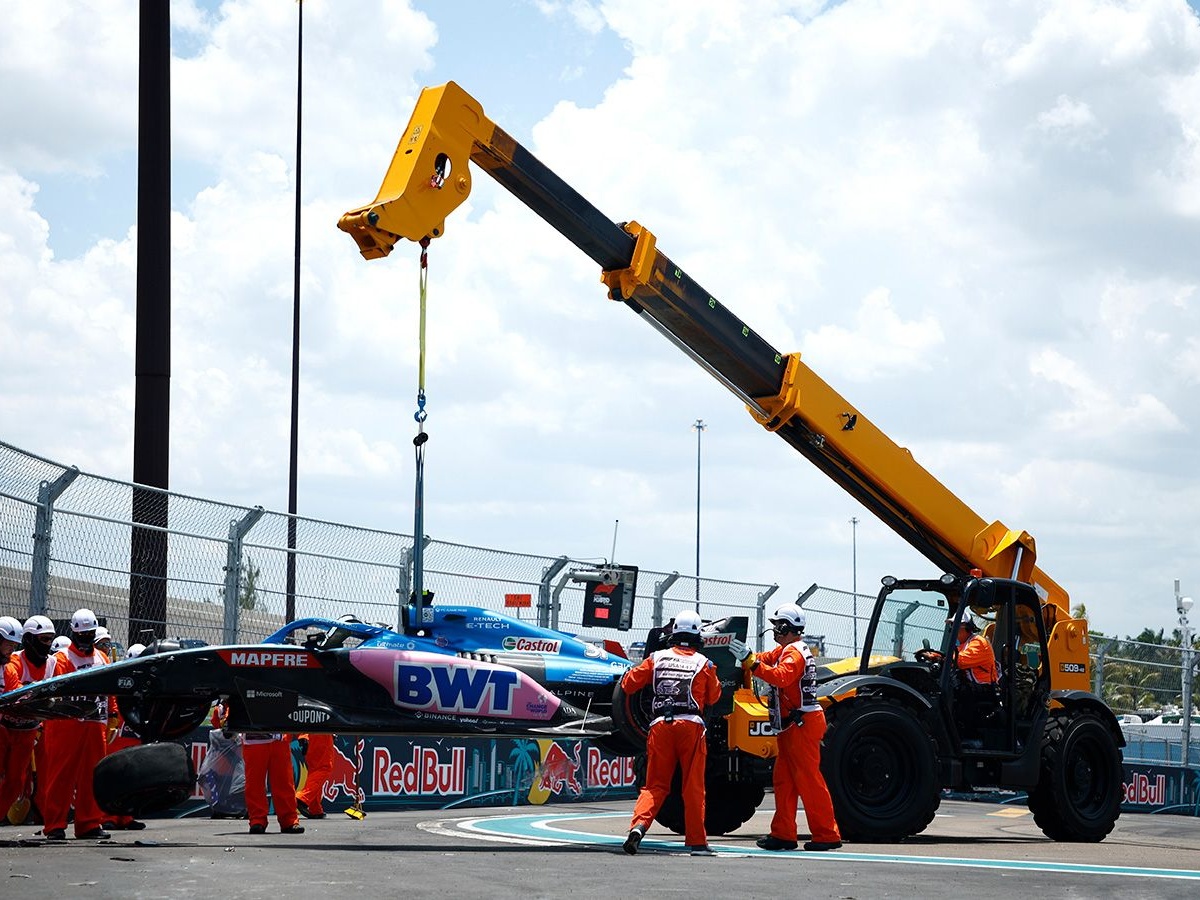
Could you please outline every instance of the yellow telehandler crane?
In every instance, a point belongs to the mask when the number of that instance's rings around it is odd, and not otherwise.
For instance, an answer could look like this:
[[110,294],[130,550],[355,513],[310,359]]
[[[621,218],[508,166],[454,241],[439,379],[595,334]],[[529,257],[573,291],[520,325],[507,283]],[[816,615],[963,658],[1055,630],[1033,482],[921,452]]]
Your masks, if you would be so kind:
[[[1032,535],[980,517],[794,354],[776,350],[658,249],[655,236],[638,222],[614,223],[488,118],[479,103],[454,82],[423,90],[374,201],[344,214],[337,226],[353,237],[365,259],[386,257],[400,240],[420,242],[443,236],[446,217],[470,195],[474,162],[598,264],[610,298],[630,308],[735,394],[764,428],[776,433],[945,573],[940,579],[884,579],[854,671],[833,667],[820,689],[829,724],[821,761],[843,835],[851,840],[897,840],[923,830],[931,820],[944,790],[1023,789],[1039,827],[1055,840],[1098,841],[1109,833],[1119,813],[1122,793],[1121,732],[1113,714],[1089,689],[1087,623],[1071,616],[1068,593],[1038,567]],[[762,798],[763,762],[774,754],[764,710],[749,689],[739,691],[732,712],[710,739],[708,824],[711,833],[724,834],[746,821]],[[991,696],[966,696],[957,672],[955,636],[962,621],[981,627],[995,650],[1001,680]],[[668,803],[664,824],[682,831],[682,810]],[[626,704],[625,729],[638,732],[638,711]]]

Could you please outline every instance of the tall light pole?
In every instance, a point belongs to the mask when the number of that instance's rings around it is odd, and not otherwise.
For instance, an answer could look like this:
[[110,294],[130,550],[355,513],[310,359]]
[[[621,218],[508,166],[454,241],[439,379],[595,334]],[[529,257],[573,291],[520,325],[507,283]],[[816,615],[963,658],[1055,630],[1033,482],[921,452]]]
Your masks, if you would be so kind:
[[1189,767],[1191,713],[1192,707],[1192,636],[1188,618],[1188,614],[1193,604],[1192,598],[1180,596],[1179,581],[1175,580],[1176,604],[1181,630],[1182,662],[1182,727],[1181,760],[1185,768]]
[[857,517],[853,517],[849,520],[852,527],[852,604],[853,627],[854,653],[858,653],[857,640],[857,571],[856,548],[856,535],[857,525],[859,521]]
[[701,475],[701,435],[707,427],[703,420],[697,418],[692,427],[696,432],[697,436],[696,474],[696,553],[695,569],[696,573],[695,590],[695,610],[698,614],[700,610],[700,531]]
[[298,413],[300,365],[301,285],[301,204],[302,42],[303,26],[302,3],[298,3],[297,80],[296,109],[296,177],[294,228],[294,281],[292,338],[290,425],[288,496],[287,552],[285,574],[285,622],[295,621],[297,523]]

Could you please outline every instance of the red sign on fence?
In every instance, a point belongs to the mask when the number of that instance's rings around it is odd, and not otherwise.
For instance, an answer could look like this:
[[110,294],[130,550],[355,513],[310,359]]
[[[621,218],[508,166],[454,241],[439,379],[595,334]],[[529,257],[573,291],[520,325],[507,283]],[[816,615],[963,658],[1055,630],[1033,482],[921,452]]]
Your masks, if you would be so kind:
[[505,593],[505,608],[530,608],[532,605],[532,598],[531,594],[509,593]]

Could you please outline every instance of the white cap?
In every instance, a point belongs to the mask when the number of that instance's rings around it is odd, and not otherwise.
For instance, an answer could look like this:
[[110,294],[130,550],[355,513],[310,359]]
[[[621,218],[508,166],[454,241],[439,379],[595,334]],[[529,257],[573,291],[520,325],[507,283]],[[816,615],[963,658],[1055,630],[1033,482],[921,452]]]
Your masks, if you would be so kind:
[[134,658],[138,656],[146,649],[144,644],[140,643],[136,643],[131,645],[126,652],[126,658]]
[[56,653],[70,646],[71,642],[69,637],[64,636],[57,636],[51,644],[50,649],[50,653]]
[[51,620],[47,617],[43,615],[34,615],[25,622],[23,628],[24,633],[36,635],[47,634],[55,634],[55,628]]
[[76,633],[96,630],[98,627],[98,622],[94,612],[86,608],[81,608],[74,613],[71,620],[71,630]]
[[701,617],[696,612],[686,611],[678,614],[675,618],[672,634],[689,634],[700,635],[702,623]]
[[780,606],[769,620],[774,624],[784,623],[798,630],[803,630],[806,625],[806,613],[797,605],[793,603],[788,603]]
[[98,643],[105,640],[111,640],[111,635],[105,626],[97,626],[94,641]]
[[23,631],[23,626],[21,622],[15,618],[10,616],[2,616],[0,619],[0,638],[16,643],[21,643]]

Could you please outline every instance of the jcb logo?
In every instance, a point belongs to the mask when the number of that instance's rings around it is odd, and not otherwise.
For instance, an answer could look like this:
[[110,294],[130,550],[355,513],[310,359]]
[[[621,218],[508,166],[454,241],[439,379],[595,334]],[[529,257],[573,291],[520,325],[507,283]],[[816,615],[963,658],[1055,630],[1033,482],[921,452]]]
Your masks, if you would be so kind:
[[749,725],[749,737],[766,737],[775,736],[777,733],[771,725],[769,721],[764,720],[760,721],[752,721]]

